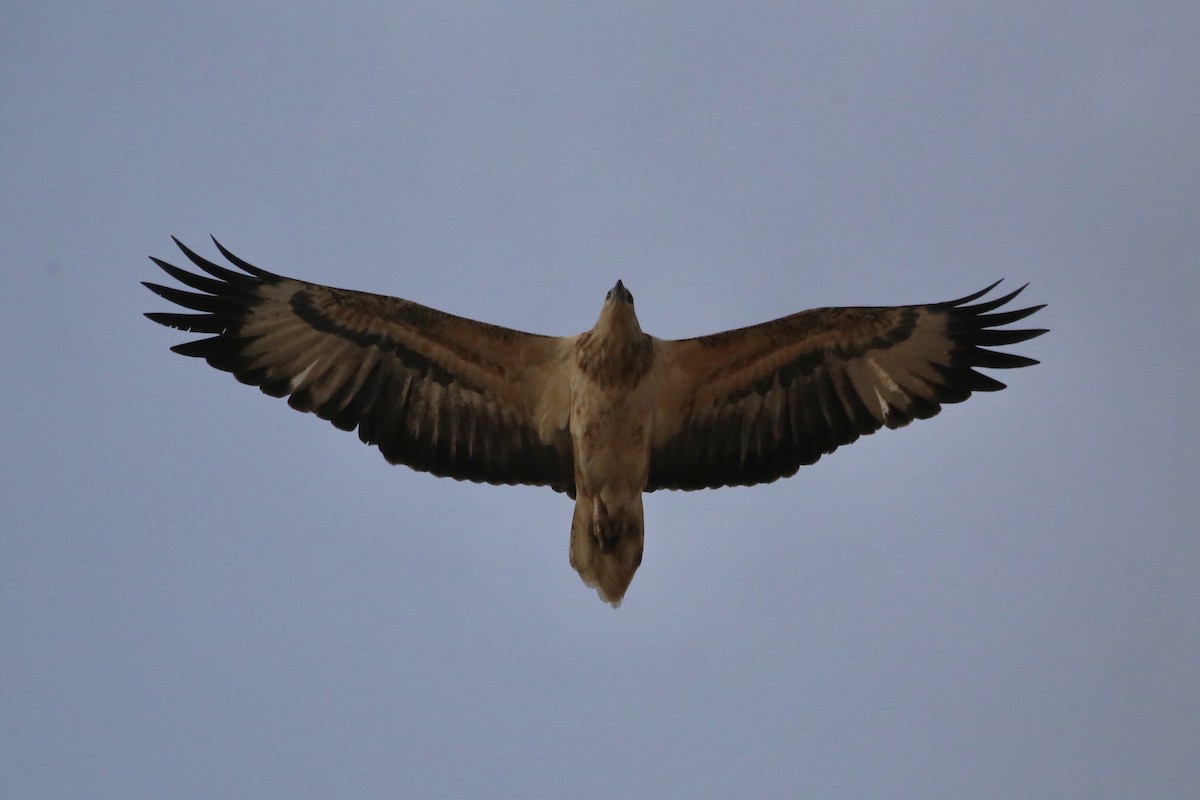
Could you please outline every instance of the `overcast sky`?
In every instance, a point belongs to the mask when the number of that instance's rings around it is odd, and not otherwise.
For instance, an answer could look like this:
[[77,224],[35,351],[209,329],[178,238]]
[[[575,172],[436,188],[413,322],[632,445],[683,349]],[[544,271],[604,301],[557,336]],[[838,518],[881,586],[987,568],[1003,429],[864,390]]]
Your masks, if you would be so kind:
[[[1191,2],[493,3],[8,3],[0,16],[0,387],[0,795],[7,798],[611,798],[1200,798],[1200,497],[1196,302],[1200,296],[1200,5]],[[168,348],[188,338],[140,316],[168,306],[138,285],[161,277],[147,255],[177,260],[170,234],[213,256],[209,233],[254,264],[309,280],[407,297],[455,313],[544,334],[587,330],[616,278],[634,291],[643,328],[664,338],[700,335],[821,305],[931,302],[961,296],[1002,277],[1024,284],[1048,336],[1011,348],[1044,363],[996,376],[1010,384],[908,428],[871,436],[769,487],[647,496],[645,560],[620,610],[603,605],[567,564],[571,501],[548,490],[463,484],[388,466],[373,448]]]

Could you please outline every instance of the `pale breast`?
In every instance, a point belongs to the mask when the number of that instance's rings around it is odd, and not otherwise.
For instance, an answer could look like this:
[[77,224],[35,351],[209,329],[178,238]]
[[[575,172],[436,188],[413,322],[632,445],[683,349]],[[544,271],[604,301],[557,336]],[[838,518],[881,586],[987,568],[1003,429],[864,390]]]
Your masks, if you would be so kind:
[[570,426],[575,452],[577,479],[586,493],[598,493],[601,487],[641,492],[647,475],[653,402],[652,381],[644,380],[629,388],[600,385],[581,370],[576,369],[571,380],[572,413]]

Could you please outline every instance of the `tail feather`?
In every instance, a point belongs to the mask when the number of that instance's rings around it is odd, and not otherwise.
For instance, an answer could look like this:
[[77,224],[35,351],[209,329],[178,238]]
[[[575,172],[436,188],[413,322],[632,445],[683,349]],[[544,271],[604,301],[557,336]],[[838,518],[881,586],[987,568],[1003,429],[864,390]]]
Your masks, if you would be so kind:
[[570,561],[586,585],[595,588],[603,601],[618,607],[642,559],[644,535],[641,495],[635,501],[614,512],[581,492],[577,498],[572,524],[570,543]]

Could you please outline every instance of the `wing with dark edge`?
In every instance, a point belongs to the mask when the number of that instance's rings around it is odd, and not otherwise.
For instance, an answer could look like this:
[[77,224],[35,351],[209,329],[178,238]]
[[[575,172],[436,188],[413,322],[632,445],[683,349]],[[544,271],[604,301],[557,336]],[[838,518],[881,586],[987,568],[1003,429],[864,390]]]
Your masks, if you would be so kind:
[[1022,342],[1047,332],[1042,329],[1001,329],[1032,314],[1044,306],[995,312],[1016,297],[1025,287],[995,299],[970,305],[996,287],[995,283],[982,291],[953,301],[925,306],[819,308],[755,326],[687,340],[659,342],[663,380],[647,490],[709,488],[770,482],[793,473],[839,447],[886,426],[893,429],[937,414],[943,404],[965,401],[974,391],[997,391],[1005,386],[975,368],[1018,368],[1038,363],[1033,359],[987,348]]
[[563,358],[569,350],[560,339],[520,332],[451,315],[406,300],[301,282],[253,267],[216,243],[223,256],[241,271],[213,264],[175,240],[186,257],[206,275],[186,271],[154,257],[153,262],[196,293],[146,282],[154,293],[194,313],[150,313],[145,316],[165,326],[212,336],[172,347],[175,352],[199,358],[272,396],[287,397],[290,407],[319,415],[344,431],[357,429],[362,442],[378,446],[386,460],[445,477],[490,483],[547,485],[574,495],[573,453],[568,426],[569,401]]

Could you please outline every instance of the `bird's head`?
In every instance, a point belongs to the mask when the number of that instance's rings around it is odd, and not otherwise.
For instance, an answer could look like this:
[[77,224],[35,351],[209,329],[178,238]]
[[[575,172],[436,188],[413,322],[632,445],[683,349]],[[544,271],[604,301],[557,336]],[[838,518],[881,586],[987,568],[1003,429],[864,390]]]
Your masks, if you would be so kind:
[[608,291],[601,312],[598,327],[640,333],[641,331],[634,308],[633,294],[618,280],[615,286]]
[[632,308],[634,301],[631,292],[624,286],[622,281],[618,280],[615,286],[606,294],[606,304],[614,302],[625,304]]

